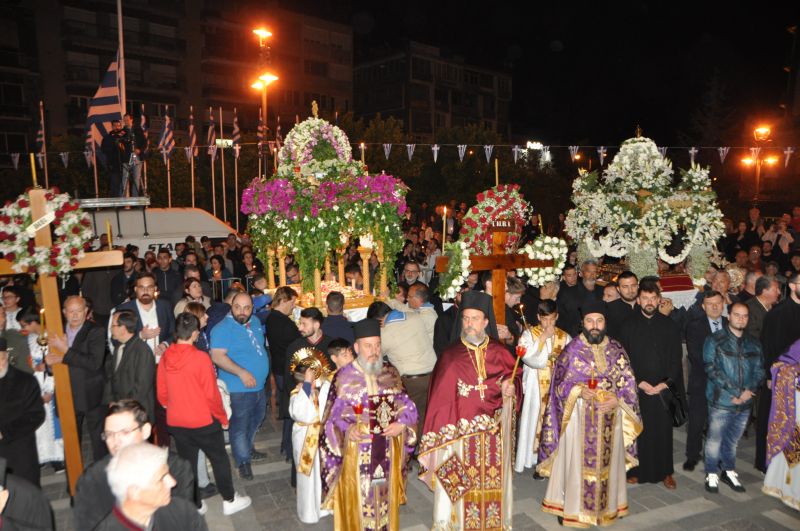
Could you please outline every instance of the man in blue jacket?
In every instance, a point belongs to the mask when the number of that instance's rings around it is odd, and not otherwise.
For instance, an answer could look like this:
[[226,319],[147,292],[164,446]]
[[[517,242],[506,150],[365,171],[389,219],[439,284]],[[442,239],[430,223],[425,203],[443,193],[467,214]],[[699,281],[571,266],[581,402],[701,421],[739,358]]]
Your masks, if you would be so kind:
[[708,337],[704,343],[703,356],[705,370],[708,377],[706,392],[709,425],[705,446],[705,489],[716,494],[720,480],[737,492],[746,491],[735,472],[736,448],[748,422],[756,391],[765,378],[762,348],[759,341],[745,332],[749,315],[748,306],[737,301],[730,308],[728,326]]

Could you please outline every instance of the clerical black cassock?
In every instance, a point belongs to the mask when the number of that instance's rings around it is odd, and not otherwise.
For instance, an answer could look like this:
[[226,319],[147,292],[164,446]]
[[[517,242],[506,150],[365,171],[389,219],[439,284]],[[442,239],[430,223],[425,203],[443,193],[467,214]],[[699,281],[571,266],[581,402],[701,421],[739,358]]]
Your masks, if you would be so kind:
[[[772,365],[800,336],[800,303],[790,296],[782,302],[771,309],[765,316],[761,334],[761,341],[763,349],[765,367],[768,379],[771,374],[770,370]],[[766,385],[767,379],[758,394],[757,430],[755,467],[762,472],[766,471],[765,457],[769,415],[772,398],[772,392]]]
[[[643,381],[655,386],[663,382],[674,384],[683,402],[685,394],[683,388],[681,334],[677,325],[669,318],[656,311],[654,315],[648,319],[640,309],[622,326],[619,340],[628,354],[634,374],[637,386]],[[643,426],[643,431],[637,440],[639,459],[639,466],[631,469],[627,474],[631,477],[637,477],[640,483],[651,483],[663,481],[666,476],[673,474],[673,454],[672,419],[659,395],[649,395],[639,388],[638,394]]]
[[[40,388],[35,378],[30,374],[21,371],[10,365],[6,374],[0,378],[0,446],[0,456],[6,459],[10,472],[29,481],[38,487],[40,483],[40,474],[35,431],[44,422],[45,414]],[[2,351],[6,350],[5,339],[0,337]]]
[[609,337],[613,339],[619,340],[620,333],[625,322],[632,316],[639,312],[640,308],[637,304],[631,305],[620,298],[607,304],[607,309],[606,332]]
[[575,286],[567,286],[563,281],[557,297],[559,317],[557,323],[557,327],[567,332],[574,337],[580,333],[581,319],[581,313],[580,309],[586,301],[602,300],[602,289],[597,288],[593,291],[588,291],[580,280]]

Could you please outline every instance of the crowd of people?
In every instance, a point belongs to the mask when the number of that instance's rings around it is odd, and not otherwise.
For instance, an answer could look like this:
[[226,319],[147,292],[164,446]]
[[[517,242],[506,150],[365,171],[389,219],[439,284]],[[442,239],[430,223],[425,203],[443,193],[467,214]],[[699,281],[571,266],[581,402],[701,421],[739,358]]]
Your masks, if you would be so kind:
[[[572,250],[560,280],[535,288],[511,270],[506,276],[504,316],[494,315],[492,295],[498,296],[490,272],[473,271],[452,301],[438,297],[435,265],[443,239],[457,240],[467,204],[451,202],[446,213],[423,204],[406,219],[405,245],[390,268],[397,282],[396,294],[376,293],[376,284],[364,286],[363,266],[373,280],[380,265],[375,254],[363,265],[354,241],[347,251],[344,284],[380,295],[358,322],[348,320],[344,294],[330,291],[322,308],[298,308],[300,269],[291,256],[286,258],[287,285],[268,290],[266,273],[246,235],[233,234],[220,242],[189,236],[173,248],[145,252],[128,245],[122,267],[90,270],[60,282],[65,335],[44,335],[30,279],[23,275],[3,279],[0,324],[0,454],[15,482],[38,488],[42,466],[64,471],[64,444],[54,396],[53,365],[64,363],[69,369],[77,432],[88,435],[93,460],[78,479],[73,512],[78,529],[205,529],[206,498],[220,495],[225,516],[247,508],[252,499],[234,489],[234,473],[245,483],[254,479],[253,464],[267,457],[255,448],[255,435],[269,414],[282,421],[281,451],[291,463],[291,485],[296,487],[298,519],[311,524],[331,514],[342,529],[396,529],[410,461],[418,461],[420,478],[434,492],[433,526],[495,529],[510,525],[514,472],[549,481],[541,507],[565,525],[606,524],[628,513],[627,484],[660,483],[667,489],[680,488],[673,472],[673,430],[687,424],[684,471],[693,471],[702,460],[707,492],[746,489],[736,471],[737,443],[752,421],[756,440],[755,468],[764,473],[763,491],[800,511],[799,432],[800,346],[800,208],[768,224],[756,209],[717,245],[731,264],[709,267],[706,284],[691,303],[677,306],[665,290],[681,277],[681,266],[664,265],[661,276],[641,278],[615,264],[579,259]],[[533,216],[521,235],[524,243],[542,233],[539,216]],[[8,501],[0,495],[0,523],[24,517],[2,507]],[[317,355],[318,367],[298,365],[298,358]],[[564,236],[563,218],[551,233]]]

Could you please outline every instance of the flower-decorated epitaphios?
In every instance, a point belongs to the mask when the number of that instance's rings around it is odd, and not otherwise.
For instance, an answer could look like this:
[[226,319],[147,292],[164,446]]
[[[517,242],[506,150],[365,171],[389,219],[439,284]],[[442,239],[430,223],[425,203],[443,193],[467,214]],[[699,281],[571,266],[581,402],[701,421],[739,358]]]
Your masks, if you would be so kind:
[[8,201],[0,211],[0,254],[12,263],[12,269],[18,272],[38,273],[40,275],[67,275],[83,256],[87,247],[93,236],[89,215],[80,209],[77,201],[71,200],[68,194],[60,194],[57,189],[46,190],[47,208],[47,217],[51,217],[50,225],[53,229],[54,241],[50,248],[35,245],[35,230],[33,223],[38,220],[33,219],[29,200],[26,195],[20,195],[14,202]]
[[[566,228],[569,235],[578,242],[584,243],[593,256],[629,257],[629,268],[640,276],[657,271],[656,257],[670,264],[682,263],[691,253],[699,263],[698,253],[711,253],[716,241],[724,231],[721,212],[712,189],[708,170],[695,165],[687,170],[681,170],[679,182],[673,186],[673,171],[671,162],[660,154],[655,143],[648,138],[638,137],[624,141],[619,152],[601,177],[597,172],[581,173],[574,183],[572,200],[575,206],[567,215]],[[697,282],[703,279],[693,278]]]
[[267,250],[282,246],[295,256],[299,264],[305,289],[311,290],[314,270],[322,268],[329,253],[346,245],[350,236],[371,235],[376,247],[383,252],[382,270],[402,247],[401,219],[406,210],[405,196],[408,189],[400,179],[384,174],[368,176],[362,163],[353,160],[349,141],[342,130],[321,119],[312,117],[295,126],[287,136],[280,152],[280,164],[276,176],[270,180],[255,178],[242,193],[242,212],[249,216],[248,231],[261,259],[267,260]]
[[533,286],[539,287],[549,282],[559,280],[562,271],[565,265],[568,252],[568,247],[565,241],[556,237],[541,235],[532,242],[527,244],[518,250],[518,253],[527,255],[528,258],[534,260],[553,260],[553,266],[536,268],[525,268],[516,270],[518,275],[524,275],[528,277],[528,283]]

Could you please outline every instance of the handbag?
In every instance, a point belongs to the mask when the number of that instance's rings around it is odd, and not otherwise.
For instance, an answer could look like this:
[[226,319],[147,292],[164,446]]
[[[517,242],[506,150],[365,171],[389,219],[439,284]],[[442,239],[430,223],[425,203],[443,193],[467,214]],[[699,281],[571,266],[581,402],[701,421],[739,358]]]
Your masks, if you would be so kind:
[[667,388],[659,393],[663,405],[665,409],[671,416],[673,427],[679,427],[685,424],[688,420],[688,416],[683,404],[678,395],[674,387],[674,384],[670,382],[666,382],[668,386]]

